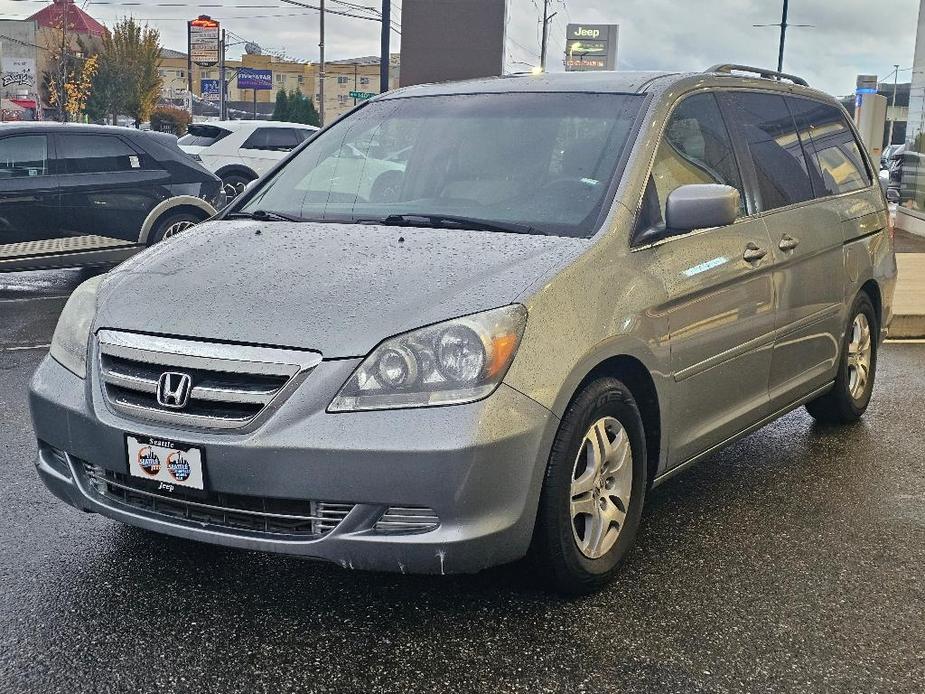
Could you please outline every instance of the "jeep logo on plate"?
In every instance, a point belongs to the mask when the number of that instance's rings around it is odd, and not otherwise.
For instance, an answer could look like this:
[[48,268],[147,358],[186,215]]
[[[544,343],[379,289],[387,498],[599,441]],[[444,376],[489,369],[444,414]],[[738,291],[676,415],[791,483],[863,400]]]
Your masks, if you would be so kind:
[[190,393],[192,389],[192,383],[191,378],[188,374],[175,372],[163,372],[160,377],[157,384],[156,397],[157,401],[161,406],[174,409],[182,409],[188,404]]

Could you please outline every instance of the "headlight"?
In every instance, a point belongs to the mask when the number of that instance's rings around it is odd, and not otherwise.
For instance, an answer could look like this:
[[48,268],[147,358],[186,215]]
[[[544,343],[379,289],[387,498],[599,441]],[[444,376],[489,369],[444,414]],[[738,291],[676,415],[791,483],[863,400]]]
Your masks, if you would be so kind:
[[98,288],[105,275],[99,275],[84,282],[71,294],[59,318],[50,347],[50,355],[63,366],[81,378],[86,378],[86,363],[91,324],[95,314]]
[[486,397],[496,389],[510,366],[519,346],[527,318],[526,308],[521,305],[512,305],[425,327],[386,340],[367,356],[331,403],[329,411],[334,412],[419,407],[467,403]]

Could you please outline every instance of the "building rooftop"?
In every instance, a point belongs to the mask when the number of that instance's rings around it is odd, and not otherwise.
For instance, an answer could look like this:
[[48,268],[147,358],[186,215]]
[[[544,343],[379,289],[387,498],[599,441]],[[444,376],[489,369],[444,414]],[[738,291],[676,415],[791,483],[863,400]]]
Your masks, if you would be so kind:
[[64,28],[66,23],[67,30],[82,34],[87,34],[99,37],[105,33],[105,27],[75,4],[74,0],[53,0],[52,4],[45,7],[32,15],[28,19],[36,22],[39,27],[48,28]]

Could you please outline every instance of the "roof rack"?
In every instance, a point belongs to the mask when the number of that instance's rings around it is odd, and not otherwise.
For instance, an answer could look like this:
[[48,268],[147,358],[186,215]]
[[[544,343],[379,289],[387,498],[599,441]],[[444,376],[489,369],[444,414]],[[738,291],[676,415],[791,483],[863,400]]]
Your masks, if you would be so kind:
[[788,80],[795,84],[803,86],[809,86],[806,80],[800,77],[790,74],[768,69],[736,64],[717,64],[703,71],[706,73],[731,73],[734,71],[754,74],[766,79]]

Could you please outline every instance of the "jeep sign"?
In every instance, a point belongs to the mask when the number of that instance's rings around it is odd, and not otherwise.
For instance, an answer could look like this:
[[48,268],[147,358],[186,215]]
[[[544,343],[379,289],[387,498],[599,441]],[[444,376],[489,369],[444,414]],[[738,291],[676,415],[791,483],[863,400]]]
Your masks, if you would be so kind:
[[615,70],[618,40],[618,25],[568,24],[567,29],[566,51],[564,64],[567,71]]

